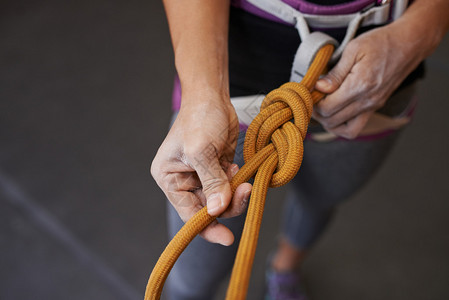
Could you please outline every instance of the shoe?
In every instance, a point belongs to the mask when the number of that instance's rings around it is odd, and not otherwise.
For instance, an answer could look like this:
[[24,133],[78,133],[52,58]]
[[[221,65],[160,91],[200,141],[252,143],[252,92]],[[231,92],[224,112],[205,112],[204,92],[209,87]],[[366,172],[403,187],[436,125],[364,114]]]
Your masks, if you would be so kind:
[[309,300],[305,293],[302,285],[300,276],[295,272],[277,272],[270,268],[266,273],[266,287],[265,300]]

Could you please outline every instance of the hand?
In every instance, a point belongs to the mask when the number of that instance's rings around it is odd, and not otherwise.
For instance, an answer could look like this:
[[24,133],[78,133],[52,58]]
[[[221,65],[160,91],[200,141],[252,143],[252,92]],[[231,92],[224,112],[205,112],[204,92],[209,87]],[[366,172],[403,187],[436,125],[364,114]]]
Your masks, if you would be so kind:
[[415,35],[413,42],[408,39],[401,25],[392,24],[365,33],[353,40],[347,46],[339,62],[328,74],[317,82],[316,89],[328,95],[315,105],[314,109],[313,118],[320,122],[326,130],[339,136],[350,139],[357,137],[364,127],[373,113],[378,109],[384,106],[388,98],[412,70],[418,65],[421,59],[416,48],[420,47]]
[[[251,184],[244,183],[239,186],[234,194],[231,205],[232,194],[229,182],[238,170],[238,166],[232,163],[238,135],[238,118],[229,100],[214,92],[202,92],[200,94],[183,97],[183,104],[175,122],[163,143],[159,149],[151,167],[152,175],[184,222],[188,220],[207,203],[208,213],[213,216],[230,217],[239,215],[245,211],[251,190]],[[234,238],[232,232],[222,224],[215,221],[201,233],[202,237],[211,242],[229,245],[233,243]]]

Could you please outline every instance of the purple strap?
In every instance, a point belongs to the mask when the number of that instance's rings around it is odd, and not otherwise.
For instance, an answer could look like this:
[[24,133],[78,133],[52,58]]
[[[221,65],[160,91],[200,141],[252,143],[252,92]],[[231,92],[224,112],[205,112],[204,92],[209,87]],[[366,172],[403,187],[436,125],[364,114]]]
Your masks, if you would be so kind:
[[[308,2],[304,0],[281,0],[299,11],[306,14],[321,15],[330,15],[349,14],[358,12],[365,8],[374,3],[378,4],[381,0],[357,0],[350,2],[334,5],[320,5]],[[285,22],[263,10],[262,10],[248,2],[247,0],[232,0],[231,5],[263,18],[281,23],[286,24]]]
[[180,110],[181,104],[181,86],[180,81],[178,75],[175,75],[174,83],[173,87],[172,98],[172,110],[176,112]]
[[328,6],[314,4],[303,0],[283,0],[283,1],[301,12],[308,14],[326,15],[330,15],[347,14],[354,13],[359,11],[374,3],[378,3],[378,0],[358,0],[341,4]]

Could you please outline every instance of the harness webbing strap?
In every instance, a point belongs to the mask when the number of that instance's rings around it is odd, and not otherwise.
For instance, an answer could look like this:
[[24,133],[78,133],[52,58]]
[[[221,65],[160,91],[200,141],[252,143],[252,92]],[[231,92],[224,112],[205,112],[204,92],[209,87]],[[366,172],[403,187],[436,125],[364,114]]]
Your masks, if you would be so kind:
[[393,20],[397,20],[405,11],[407,8],[410,1],[406,0],[394,0],[394,6],[392,10],[392,18]]
[[357,17],[360,14],[364,14],[364,19],[360,26],[383,25],[389,21],[391,8],[390,1],[383,1],[384,3],[378,6],[370,5],[360,11],[360,12],[344,14],[314,14],[302,13],[286,3],[280,0],[246,0],[251,4],[265,11],[291,25],[295,25],[298,18],[304,18],[309,26],[317,29],[324,28],[340,28],[347,27],[353,19]]
[[[313,90],[316,82],[325,69],[334,49],[333,44],[327,44],[322,47],[315,57],[309,69],[300,83],[294,82],[289,82],[274,90],[267,95],[263,101],[260,113],[254,119],[247,130],[244,147],[244,155],[245,163],[239,171],[232,179],[230,183],[232,192],[242,183],[247,181],[255,175],[253,187],[243,231],[226,296],[226,300],[242,300],[246,298],[250,275],[255,254],[268,186],[273,187],[281,186],[289,182],[297,173],[301,165],[303,152],[303,144],[312,113],[313,105],[322,98],[322,94]],[[170,242],[160,257],[151,274],[146,289],[145,300],[155,300],[160,298],[165,281],[171,269],[182,252],[193,239],[200,232],[216,219],[207,213],[207,207],[204,207],[189,220],[185,224]]]
[[[301,38],[301,42],[294,59],[291,71],[290,81],[298,82],[302,80],[318,50],[325,44],[333,44],[336,48],[331,60],[332,63],[336,63],[349,41],[353,39],[359,27],[363,25],[382,24],[386,23],[389,19],[390,13],[390,2],[388,1],[379,6],[371,6],[359,12],[350,14],[340,15],[310,15],[304,14],[280,0],[247,0],[252,4],[269,13],[296,27]],[[331,37],[321,32],[317,31],[310,33],[309,26],[330,28],[347,27],[345,36],[341,44]]]
[[302,41],[296,53],[291,70],[290,81],[296,82],[300,82],[303,78],[308,70],[315,57],[315,56],[322,47],[327,44],[332,44],[337,48],[339,44],[336,40],[328,35],[321,32],[316,31],[306,36]]

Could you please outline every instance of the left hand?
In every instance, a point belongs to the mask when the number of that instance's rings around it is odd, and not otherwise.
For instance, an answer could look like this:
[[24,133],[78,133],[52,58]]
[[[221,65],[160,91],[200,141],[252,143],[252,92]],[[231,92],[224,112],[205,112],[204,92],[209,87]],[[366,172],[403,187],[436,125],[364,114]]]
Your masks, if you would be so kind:
[[350,139],[357,137],[364,127],[373,113],[384,105],[387,100],[404,79],[420,63],[415,47],[419,46],[418,42],[408,40],[406,36],[401,36],[401,26],[393,26],[394,23],[383,27],[375,29],[361,35],[349,43],[344,51],[340,60],[334,68],[324,77],[317,82],[316,89],[328,95],[314,106],[313,118],[320,122],[326,130],[339,136]]

